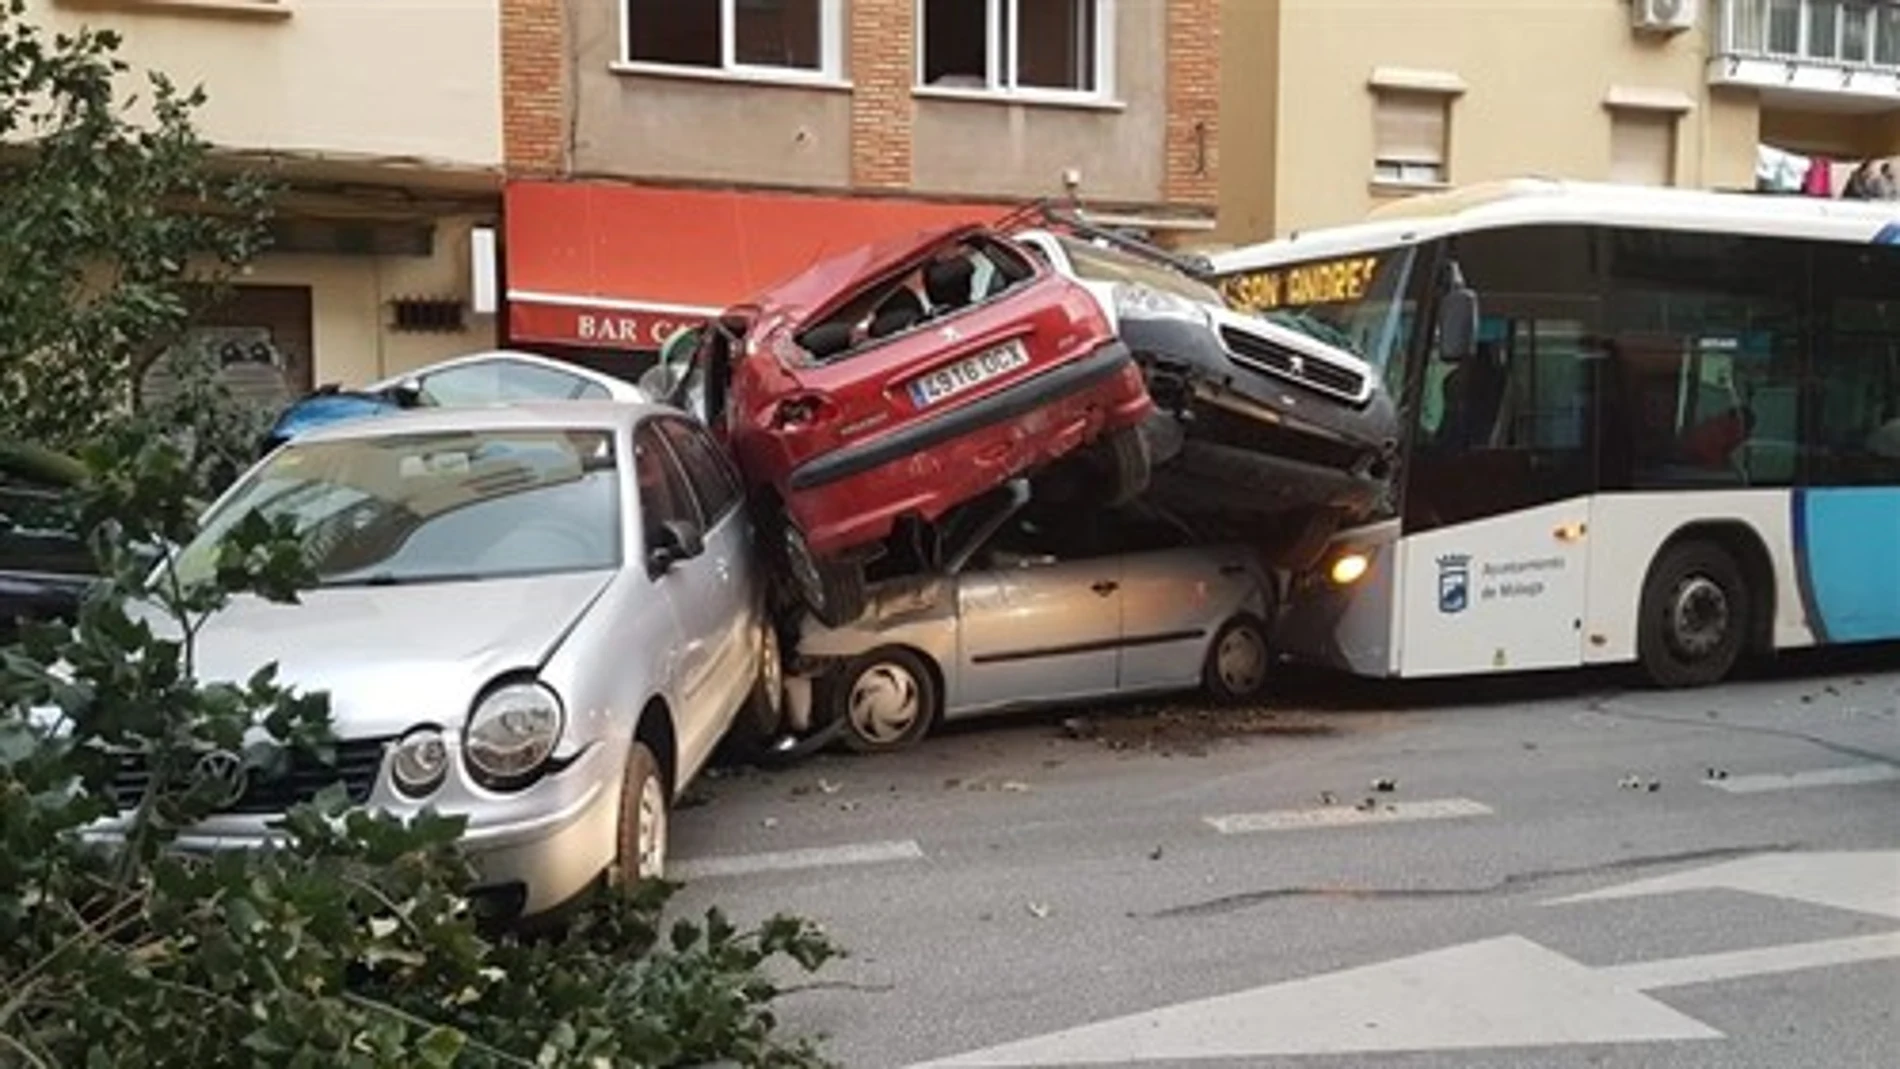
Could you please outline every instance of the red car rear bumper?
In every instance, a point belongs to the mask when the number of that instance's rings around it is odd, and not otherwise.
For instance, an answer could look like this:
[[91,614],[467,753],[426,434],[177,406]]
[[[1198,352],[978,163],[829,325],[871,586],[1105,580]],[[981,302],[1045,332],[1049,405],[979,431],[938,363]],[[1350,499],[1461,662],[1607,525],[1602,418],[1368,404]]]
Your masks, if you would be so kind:
[[1112,340],[1085,357],[1048,371],[989,397],[918,421],[881,436],[816,457],[791,472],[784,496],[788,511],[816,556],[828,556],[889,537],[898,518],[912,512],[929,522],[1030,469],[1058,459],[1108,431],[1140,423],[1153,409],[1139,368],[1123,343]]

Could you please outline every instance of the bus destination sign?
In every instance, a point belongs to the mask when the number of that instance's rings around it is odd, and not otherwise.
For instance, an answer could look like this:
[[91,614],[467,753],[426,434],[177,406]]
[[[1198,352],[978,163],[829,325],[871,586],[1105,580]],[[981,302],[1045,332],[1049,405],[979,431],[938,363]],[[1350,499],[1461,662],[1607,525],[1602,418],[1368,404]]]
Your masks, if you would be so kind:
[[1363,299],[1376,273],[1379,261],[1375,256],[1345,258],[1235,275],[1223,281],[1223,288],[1230,300],[1242,309],[1252,312],[1266,312],[1288,307],[1348,303]]

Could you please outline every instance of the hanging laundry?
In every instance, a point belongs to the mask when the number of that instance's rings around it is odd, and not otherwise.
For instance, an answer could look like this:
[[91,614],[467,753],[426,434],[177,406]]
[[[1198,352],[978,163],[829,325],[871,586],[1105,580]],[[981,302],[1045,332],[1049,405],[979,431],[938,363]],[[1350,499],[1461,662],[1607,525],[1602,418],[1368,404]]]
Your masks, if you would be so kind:
[[1815,157],[1811,161],[1802,189],[1803,193],[1810,196],[1829,198],[1833,197],[1832,161],[1822,157]]
[[1791,194],[1801,192],[1810,163],[1807,157],[1766,145],[1758,145],[1755,171],[1756,187],[1759,191]]

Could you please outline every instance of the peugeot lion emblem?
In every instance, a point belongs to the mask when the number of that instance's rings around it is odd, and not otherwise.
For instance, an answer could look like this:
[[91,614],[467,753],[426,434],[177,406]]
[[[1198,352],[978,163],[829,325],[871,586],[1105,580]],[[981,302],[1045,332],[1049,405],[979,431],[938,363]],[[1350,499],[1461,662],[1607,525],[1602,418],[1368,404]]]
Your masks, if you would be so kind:
[[194,764],[191,777],[193,790],[202,791],[205,798],[221,809],[234,804],[243,797],[248,785],[248,776],[241,757],[227,750],[219,749],[203,755]]

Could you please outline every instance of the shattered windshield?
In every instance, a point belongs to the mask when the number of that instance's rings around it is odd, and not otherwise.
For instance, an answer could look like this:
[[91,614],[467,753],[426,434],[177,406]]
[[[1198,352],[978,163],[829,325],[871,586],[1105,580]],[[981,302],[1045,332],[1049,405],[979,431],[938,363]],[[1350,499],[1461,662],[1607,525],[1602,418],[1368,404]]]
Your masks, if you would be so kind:
[[214,576],[221,542],[253,510],[270,521],[289,520],[322,587],[456,581],[617,568],[620,561],[619,489],[612,433],[604,430],[509,430],[390,435],[329,442],[292,444],[273,456],[208,517],[199,535],[180,554],[177,571],[182,582],[191,585]]
[[1273,266],[1227,275],[1221,283],[1230,305],[1355,355],[1382,373],[1398,362],[1393,358],[1403,349],[1413,312],[1408,284],[1416,250],[1411,246],[1299,263]]

